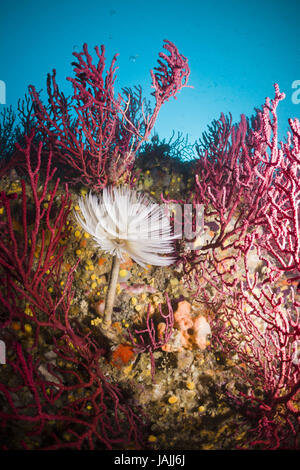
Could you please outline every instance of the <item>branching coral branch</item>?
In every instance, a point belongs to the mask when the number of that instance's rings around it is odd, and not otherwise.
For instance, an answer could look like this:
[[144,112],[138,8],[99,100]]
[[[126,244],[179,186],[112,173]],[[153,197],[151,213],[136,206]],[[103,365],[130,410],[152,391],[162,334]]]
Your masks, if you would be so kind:
[[[3,235],[0,241],[0,265],[8,275],[10,287],[14,289],[17,294],[23,297],[34,306],[45,309],[45,305],[51,305],[51,296],[47,288],[47,283],[51,279],[58,279],[62,257],[65,247],[60,242],[69,235],[66,223],[71,203],[67,185],[65,189],[65,194],[61,196],[61,203],[60,208],[55,199],[59,182],[58,179],[51,191],[49,186],[56,170],[50,170],[52,154],[49,155],[47,170],[43,184],[40,180],[40,172],[42,144],[40,144],[37,153],[37,163],[34,168],[31,161],[32,143],[34,132],[30,137],[26,137],[26,146],[23,150],[19,145],[19,151],[24,153],[30,185],[31,197],[28,201],[25,179],[21,181],[22,191],[20,205],[17,198],[13,209],[11,203],[13,199],[3,192],[0,195],[1,204],[4,210],[0,220]],[[20,209],[21,215],[20,220],[16,220],[16,204]],[[56,218],[53,220],[53,212],[56,212]]]
[[204,140],[204,149],[198,148],[199,160],[192,202],[204,204],[204,223],[207,229],[205,236],[201,235],[194,250],[183,252],[181,259],[186,279],[200,301],[208,304],[215,313],[215,320],[212,326],[214,342],[224,351],[234,357],[241,381],[239,392],[227,390],[228,395],[239,408],[246,408],[258,425],[253,430],[257,437],[250,445],[272,448],[287,447],[298,447],[299,421],[299,389],[300,385],[299,348],[300,342],[298,289],[294,290],[299,278],[299,173],[299,121],[290,119],[291,132],[285,144],[278,141],[277,106],[284,96],[275,84],[275,96],[273,100],[267,98],[262,110],[258,110],[251,123],[243,116],[239,125],[232,125],[231,120],[222,115],[220,121],[214,123]]
[[[129,88],[123,89],[123,95],[114,96],[114,84],[116,76],[116,64],[117,55],[115,55],[104,79],[105,61],[105,47],[95,48],[99,63],[95,65],[85,43],[81,53],[73,53],[78,62],[73,62],[75,78],[68,78],[73,88],[73,96],[69,99],[60,91],[56,81],[56,71],[48,75],[47,88],[49,105],[45,106],[41,100],[39,94],[33,86],[29,86],[39,130],[54,147],[54,158],[69,168],[68,175],[70,182],[81,182],[97,192],[110,183],[116,184],[122,176],[126,177],[132,168],[136,152],[149,136],[162,104],[177,93],[182,87],[186,86],[189,75],[189,69],[186,58],[182,56],[171,42],[165,41],[165,47],[171,55],[160,53],[159,66],[156,73],[151,72],[155,99],[155,107],[152,115],[149,106],[143,98],[139,86],[133,91]],[[76,172],[71,177],[70,170]]]
[[155,382],[155,362],[153,354],[156,350],[167,344],[173,332],[174,320],[173,310],[168,296],[166,293],[166,302],[168,311],[165,315],[160,304],[159,306],[159,311],[161,320],[164,320],[164,332],[161,338],[157,333],[153,318],[151,318],[151,304],[148,305],[146,321],[146,327],[140,330],[134,329],[134,336],[129,330],[128,332],[129,338],[137,353],[149,352],[150,356],[152,381]]
[[[0,399],[2,403],[0,414],[2,430],[6,437],[2,442],[2,448],[32,448],[36,447],[48,449],[111,449],[133,444],[138,449],[142,444],[142,431],[145,420],[141,412],[128,404],[119,388],[110,382],[100,368],[100,361],[104,351],[92,335],[75,322],[70,320],[69,314],[74,294],[72,287],[73,278],[78,262],[68,270],[63,290],[61,286],[61,275],[66,245],[60,243],[69,236],[68,219],[71,202],[67,185],[62,196],[58,197],[58,181],[52,181],[55,171],[51,169],[51,151],[44,181],[41,181],[40,169],[42,149],[40,144],[37,153],[37,165],[32,164],[30,156],[33,134],[26,138],[26,147],[18,149],[25,154],[28,184],[22,179],[22,195],[1,193],[1,207],[0,224],[2,236],[0,242],[0,316],[2,337],[7,347],[7,367],[1,369]],[[44,352],[45,337],[53,347]],[[26,342],[26,334],[29,330],[32,341],[29,346]],[[13,327],[17,324],[21,330],[19,336]],[[9,433],[13,429],[14,440],[10,442]],[[21,211],[21,219],[16,218]]]

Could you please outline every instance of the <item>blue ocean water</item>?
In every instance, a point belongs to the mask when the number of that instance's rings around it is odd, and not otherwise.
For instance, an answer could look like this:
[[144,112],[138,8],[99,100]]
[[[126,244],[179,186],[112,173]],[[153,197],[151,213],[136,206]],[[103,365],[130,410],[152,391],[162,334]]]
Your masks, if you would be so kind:
[[288,117],[300,117],[299,81],[300,77],[300,47],[298,22],[300,7],[298,0],[270,0],[246,2],[214,0],[210,2],[198,0],[187,0],[184,4],[178,0],[154,0],[150,3],[138,0],[116,0],[108,2],[101,0],[89,0],[83,4],[78,0],[71,0],[45,2],[41,5],[37,0],[32,0],[22,3],[16,0],[1,4],[0,27],[0,111],[6,105],[16,108],[18,99],[23,97],[31,83],[39,90],[43,89],[45,98],[46,76],[54,67],[57,71],[57,81],[66,94],[71,92],[70,84],[65,79],[72,74],[72,52],[79,52],[86,41],[91,52],[96,45],[105,44],[108,67],[114,54],[118,52],[116,91],[128,86],[141,85],[147,98],[152,93],[150,72],[157,64],[158,53],[162,51],[163,40],[167,39],[173,42],[184,56],[188,58],[191,71],[189,84],[194,88],[185,88],[179,94],[176,100],[172,99],[162,107],[153,131],[163,139],[170,139],[173,131],[180,132],[192,142],[198,139],[213,119],[218,119],[221,112],[225,114],[232,113],[234,121],[239,120],[240,114],[251,115],[255,107],[260,107],[267,96],[273,97],[273,83],[277,82],[287,96],[278,109],[280,137],[284,136],[288,127]]

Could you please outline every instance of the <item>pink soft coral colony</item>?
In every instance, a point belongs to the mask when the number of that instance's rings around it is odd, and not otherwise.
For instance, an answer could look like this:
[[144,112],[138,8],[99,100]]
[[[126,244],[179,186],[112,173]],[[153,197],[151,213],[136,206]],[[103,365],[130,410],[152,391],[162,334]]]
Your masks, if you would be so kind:
[[[145,448],[144,430],[147,420],[137,403],[126,401],[121,389],[100,370],[106,347],[100,346],[98,335],[68,317],[74,294],[72,284],[78,263],[66,269],[71,199],[67,185],[59,193],[60,181],[54,177],[58,166],[68,184],[81,184],[96,192],[111,184],[132,184],[135,155],[152,130],[161,106],[187,84],[190,73],[187,60],[170,41],[165,41],[164,47],[170,55],[161,52],[157,68],[151,72],[155,103],[153,111],[144,102],[140,88],[123,90],[123,96],[114,97],[116,55],[104,77],[104,47],[95,50],[99,61],[95,66],[85,44],[81,53],[73,53],[75,78],[69,78],[74,94],[68,99],[58,88],[55,71],[47,77],[48,105],[44,105],[34,86],[29,87],[35,114],[35,129],[24,138],[24,146],[17,145],[13,160],[0,168],[0,174],[4,176],[13,165],[22,173],[21,191],[0,193],[0,290],[2,337],[7,347],[6,380],[1,380],[1,433],[13,435],[14,427],[22,425],[24,438],[17,445],[31,449],[35,438],[44,433],[43,449]],[[245,386],[238,390],[220,384],[232,406],[242,410],[253,425],[246,446],[271,449],[299,447],[300,401],[300,324],[299,320],[300,242],[300,122],[296,119],[289,119],[290,131],[285,142],[278,142],[277,106],[284,96],[275,84],[275,98],[269,99],[250,121],[243,116],[236,126],[222,114],[216,125],[215,138],[207,143],[205,150],[198,148],[194,186],[184,202],[204,205],[205,240],[197,250],[184,249],[184,243],[177,244],[177,266],[182,267],[186,284],[209,313],[209,321],[199,313],[192,316],[190,302],[179,300],[174,314],[170,299],[166,294],[166,313],[160,308],[161,323],[156,333],[149,304],[145,329],[129,333],[137,353],[149,352],[151,356],[152,374],[155,383],[154,352],[161,347],[166,354],[172,350],[172,333],[180,337],[179,349],[205,349],[208,344],[207,335],[211,333],[210,347],[222,351],[232,358],[237,375]],[[51,352],[43,352],[43,362],[35,353],[46,330],[54,346]],[[45,144],[35,144],[37,134]],[[30,341],[19,341],[29,333]]]

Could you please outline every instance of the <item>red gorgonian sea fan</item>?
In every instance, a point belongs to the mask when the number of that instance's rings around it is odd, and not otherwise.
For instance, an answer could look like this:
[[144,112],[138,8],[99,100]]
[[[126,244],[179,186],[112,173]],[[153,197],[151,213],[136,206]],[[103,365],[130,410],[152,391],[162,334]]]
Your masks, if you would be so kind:
[[278,142],[277,106],[284,97],[276,84],[274,100],[268,99],[251,123],[243,116],[239,124],[234,125],[222,115],[220,121],[216,125],[214,138],[206,141],[205,150],[199,149],[199,158],[194,190],[191,196],[192,204],[204,204],[204,225],[206,232],[197,239],[197,249],[180,254],[186,281],[194,291],[198,299],[210,307],[215,320],[211,324],[214,344],[233,359],[238,376],[239,385],[223,384],[224,389],[239,411],[243,410],[253,424],[253,428],[244,446],[272,449],[283,448],[299,448],[300,422],[300,301],[299,297],[300,211],[300,125],[298,120],[289,120],[291,130],[285,143]]
[[[42,145],[35,149],[31,149],[34,133],[25,138],[25,148],[18,147],[26,160],[27,179],[21,181],[21,193],[0,192],[0,227],[1,231],[0,250],[0,317],[1,337],[6,346],[7,360],[0,370],[0,440],[2,449],[114,449],[131,445],[139,449],[143,444],[144,416],[140,409],[130,405],[120,389],[110,381],[101,369],[100,361],[105,352],[98,340],[77,321],[70,317],[70,309],[75,292],[72,286],[74,274],[79,262],[68,268],[62,288],[62,273],[67,245],[62,242],[70,236],[68,221],[71,201],[67,185],[59,197],[59,180],[53,181],[55,170],[51,170],[51,151],[49,155],[46,175],[42,182],[40,173]],[[31,162],[31,150],[37,159],[36,165]]]
[[95,191],[101,190],[108,184],[115,184],[123,177],[126,181],[134,163],[136,152],[144,141],[148,138],[153,127],[161,106],[187,84],[190,72],[187,60],[170,41],[165,40],[164,47],[170,54],[159,53],[158,67],[151,71],[153,93],[155,104],[153,111],[143,97],[141,87],[135,87],[135,91],[125,87],[115,98],[114,87],[117,55],[116,54],[104,78],[105,62],[105,47],[95,48],[99,63],[95,65],[85,43],[82,52],[73,54],[78,61],[73,62],[75,78],[68,78],[73,88],[73,94],[69,99],[60,91],[56,81],[56,70],[49,74],[47,80],[48,106],[44,105],[34,86],[28,87],[34,104],[37,128],[54,149],[53,157],[55,162],[66,166],[65,170],[67,181],[73,183],[80,182]]

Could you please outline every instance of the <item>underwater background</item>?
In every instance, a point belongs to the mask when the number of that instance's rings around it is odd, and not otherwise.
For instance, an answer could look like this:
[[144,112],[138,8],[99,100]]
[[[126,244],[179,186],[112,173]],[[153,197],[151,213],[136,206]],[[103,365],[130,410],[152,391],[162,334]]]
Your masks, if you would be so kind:
[[288,97],[280,106],[280,137],[288,130],[287,118],[299,116],[299,108],[292,101],[292,95],[296,90],[292,86],[293,82],[299,79],[300,51],[297,21],[299,13],[299,2],[290,0],[285,2],[279,0],[243,3],[236,1],[188,1],[183,4],[178,1],[154,1],[149,4],[143,1],[88,1],[83,7],[82,2],[75,0],[71,3],[65,0],[60,2],[45,2],[42,9],[38,1],[15,2],[2,2],[0,37],[1,80],[6,83],[6,104],[16,107],[18,99],[23,97],[29,84],[33,84],[38,90],[45,89],[45,76],[55,67],[60,86],[67,94],[71,92],[70,84],[65,79],[72,74],[71,54],[82,49],[83,43],[87,43],[91,50],[97,45],[105,44],[107,63],[118,52],[118,71],[115,87],[117,92],[123,87],[142,86],[145,96],[150,97],[151,90],[149,72],[156,60],[157,53],[164,39],[171,40],[188,59],[191,70],[189,85],[195,88],[186,89],[176,101],[170,100],[161,111],[154,127],[161,138],[170,138],[173,131],[189,135],[189,141],[193,142],[198,139],[212,120],[219,118],[221,111],[225,114],[232,113],[234,122],[243,114],[249,116],[272,92],[273,83],[277,82]]
[[[297,24],[300,8],[298,1],[226,2],[176,1],[85,1],[19,2],[13,1],[1,5],[0,32],[0,325],[0,448],[4,450],[33,449],[122,450],[171,450],[300,449],[300,398],[300,230],[300,44]],[[137,222],[147,225],[145,206],[164,203],[172,228],[185,227],[185,207],[195,210],[191,223],[195,237],[188,237],[185,231],[177,241],[169,240],[169,227],[161,212],[158,219],[167,225],[160,243],[155,237],[150,246],[137,231]],[[204,217],[204,230],[198,233],[195,217],[200,206]],[[173,263],[166,261],[172,245]],[[118,213],[117,229],[110,227]]]

